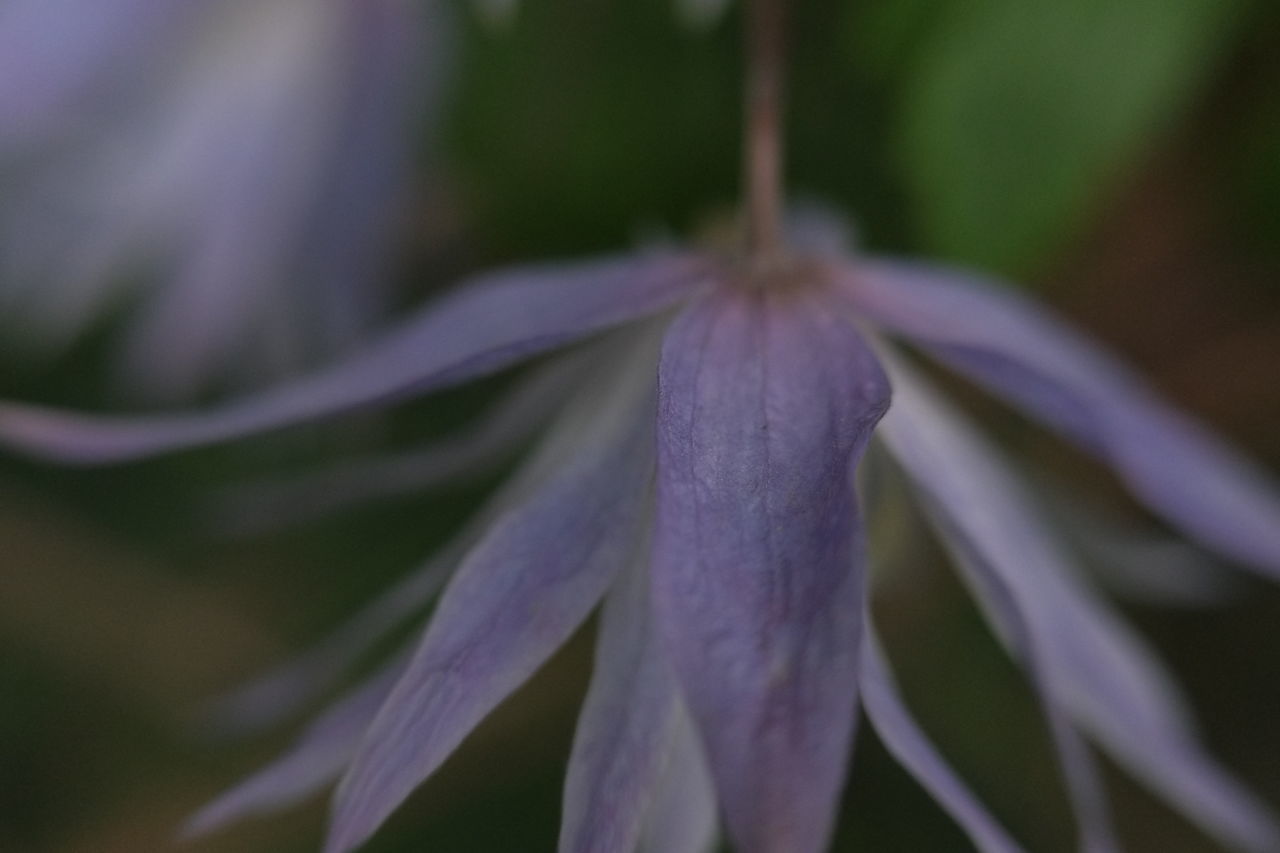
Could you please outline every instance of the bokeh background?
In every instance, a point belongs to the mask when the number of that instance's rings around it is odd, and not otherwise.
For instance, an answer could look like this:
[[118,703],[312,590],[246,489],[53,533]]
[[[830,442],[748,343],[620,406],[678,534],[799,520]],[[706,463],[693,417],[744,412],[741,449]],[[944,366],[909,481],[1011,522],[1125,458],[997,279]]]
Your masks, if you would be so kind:
[[[1280,7],[1269,0],[803,0],[794,6],[789,165],[795,193],[847,211],[865,247],[943,258],[997,272],[1032,291],[1134,362],[1165,392],[1275,469],[1280,462]],[[267,474],[309,470],[390,447],[412,448],[470,418],[506,380],[410,403],[392,414],[292,430],[281,435],[110,470],[59,470],[0,454],[0,850],[18,853],[134,853],[175,849],[285,853],[318,849],[323,801],[179,847],[173,832],[187,814],[287,743],[290,731],[241,742],[209,739],[196,723],[207,700],[295,651],[426,556],[463,520],[499,474],[283,530],[231,537],[209,521],[210,496]],[[714,231],[736,199],[740,70],[737,8],[705,21],[706,4],[524,0],[512,16],[497,5],[451,5],[450,68],[441,117],[419,141],[418,173],[392,265],[396,311],[422,303],[465,272],[510,262],[594,253]],[[1035,851],[1068,851],[1070,828],[1031,695],[983,627],[937,550],[918,542],[891,562],[880,606],[905,690],[927,729],[998,815]],[[370,846],[369,851],[540,851],[554,849],[561,774],[589,666],[590,628],[476,733]],[[1280,807],[1280,591],[1221,567],[1222,582],[1160,602],[1132,595],[1122,606],[1180,675],[1215,753]],[[835,850],[965,851],[963,837],[863,731]],[[0,346],[0,390],[5,396],[110,410],[138,409],[107,365],[121,318],[110,312],[57,358],[32,359]],[[1099,469],[969,389],[955,388],[1042,481],[1087,495],[1110,517],[1160,536]],[[1125,837],[1139,853],[1190,853],[1217,849],[1117,771],[1107,774]],[[886,538],[912,520],[882,512]],[[1123,584],[1098,559],[1099,583]]]

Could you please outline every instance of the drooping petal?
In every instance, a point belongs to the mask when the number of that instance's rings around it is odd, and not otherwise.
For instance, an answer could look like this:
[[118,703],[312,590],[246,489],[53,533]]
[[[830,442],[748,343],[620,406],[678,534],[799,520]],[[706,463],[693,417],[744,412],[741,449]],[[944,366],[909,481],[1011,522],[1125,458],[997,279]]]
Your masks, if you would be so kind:
[[1022,849],[998,823],[949,766],[914,720],[899,693],[888,664],[868,620],[867,633],[863,640],[859,681],[863,708],[885,747],[912,775],[963,829],[980,853],[1019,853]]
[[499,399],[479,421],[424,448],[345,463],[317,472],[232,487],[211,501],[212,527],[231,534],[246,534],[311,521],[349,508],[380,500],[426,491],[465,476],[474,476],[510,460],[564,403],[573,382],[583,379],[584,366],[577,357],[568,357],[536,372]]
[[1280,579],[1280,489],[1267,475],[1189,419],[1162,402],[1139,378],[1087,339],[1014,294],[958,273],[908,262],[868,261],[849,270],[846,290],[859,311],[896,333],[903,334],[932,354],[1109,461],[1136,496],[1157,513],[1207,547]]
[[715,844],[718,833],[718,818],[715,788],[702,747],[687,711],[680,702],[673,728],[669,755],[657,796],[648,813],[637,853],[709,853]]
[[524,681],[575,631],[624,566],[635,559],[652,469],[652,359],[630,364],[631,377],[620,377],[612,398],[602,401],[594,432],[578,437],[577,457],[522,505],[500,517],[468,557],[444,593],[422,643],[373,724],[337,791],[326,853],[344,853],[362,844],[425,777],[429,777],[481,720]]
[[1130,720],[1113,713],[1098,716],[1086,722],[1092,734],[1108,753],[1139,780],[1211,835],[1229,847],[1251,853],[1274,853],[1280,849],[1280,826],[1273,810],[1192,739],[1155,743],[1142,737]]
[[1244,850],[1270,850],[1280,841],[1280,834],[1268,811],[1201,753],[1178,693],[1147,648],[1092,593],[1080,584],[1032,510],[1033,500],[993,450],[917,377],[896,360],[891,362],[895,391],[895,407],[884,422],[880,433],[919,491],[929,513],[1003,639],[1012,646],[1024,629],[1012,623],[1019,618],[1039,649],[1038,661],[1052,694],[1125,765],[1211,833]]
[[731,838],[742,853],[817,853],[827,843],[853,737],[864,566],[863,543],[850,472],[888,401],[888,386],[873,356],[844,317],[830,310],[821,293],[724,289],[686,310],[666,336],[660,370],[657,503],[653,573],[655,611],[689,706],[706,747]]
[[524,501],[577,456],[585,437],[599,431],[602,402],[621,390],[617,365],[654,363],[656,346],[651,331],[643,328],[616,341],[606,341],[584,353],[597,360],[597,369],[579,388],[532,453],[443,550],[397,584],[381,594],[309,650],[231,693],[211,708],[206,720],[216,732],[239,734],[260,730],[292,715],[327,690],[392,631],[425,609],[452,575],[459,561],[503,513]]
[[183,448],[237,438],[445,387],[486,374],[587,335],[658,312],[684,298],[710,275],[708,265],[695,255],[661,255],[507,271],[481,276],[342,362],[286,385],[203,413],[139,418],[78,415],[37,406],[0,403],[0,441],[31,454],[84,464],[100,464],[144,457]]
[[254,814],[266,813],[286,808],[310,796],[326,784],[336,781],[351,758],[360,740],[393,687],[403,673],[408,657],[407,649],[365,682],[349,692],[315,720],[285,754],[218,797],[190,818],[184,828],[184,836],[202,835]]
[[641,549],[639,564],[624,576],[605,601],[592,678],[576,731],[566,779],[559,845],[559,853],[633,853],[641,833],[644,817],[655,795],[669,751],[678,704],[675,676],[650,624],[647,553]]
[[886,360],[896,390],[894,410],[884,420],[880,434],[919,491],[928,515],[971,586],[976,590],[1007,646],[1021,660],[1033,682],[1050,731],[1078,826],[1082,851],[1119,851],[1099,775],[1088,749],[1060,709],[1064,702],[1054,689],[1052,648],[1041,635],[1044,615],[1035,609],[1035,595],[1013,577],[1021,568],[1016,560],[1024,530],[991,523],[1009,497],[966,473],[962,449],[948,444],[938,410],[930,407],[923,381],[896,360]]

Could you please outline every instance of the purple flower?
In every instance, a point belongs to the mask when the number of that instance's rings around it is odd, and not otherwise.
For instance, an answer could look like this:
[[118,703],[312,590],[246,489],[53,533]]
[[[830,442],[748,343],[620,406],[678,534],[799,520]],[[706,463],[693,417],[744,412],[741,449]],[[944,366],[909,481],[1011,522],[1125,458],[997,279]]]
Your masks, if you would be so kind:
[[119,365],[132,392],[170,399],[197,394],[225,381],[297,369],[350,344],[384,305],[377,286],[383,278],[411,170],[415,127],[436,98],[446,37],[438,4],[388,0],[236,0],[209,4],[178,0],[14,0],[0,9],[0,178],[6,189],[0,208],[0,326],[12,347],[30,355],[56,357],[105,314],[127,304],[127,325],[119,344]]
[[[1013,468],[914,370],[902,344],[951,367],[1110,464],[1137,498],[1192,539],[1270,578],[1280,577],[1280,501],[1264,475],[1161,401],[1124,367],[1024,299],[969,275],[912,262],[849,255],[812,231],[786,259],[767,264],[706,252],[668,252],[483,275],[354,356],[312,376],[207,412],[143,420],[81,416],[17,404],[0,405],[0,437],[16,449],[68,462],[99,465],[236,438],[456,385],[576,341],[593,339],[567,369],[577,379],[537,449],[453,547],[371,605],[322,646],[235,697],[236,713],[261,719],[299,706],[444,588],[421,639],[320,716],[284,756],[207,807],[192,822],[197,831],[288,804],[338,778],[326,851],[355,850],[482,720],[532,674],[603,603],[594,674],[575,737],[565,790],[561,851],[706,851],[721,821],[734,848],[745,853],[816,853],[827,846],[861,708],[889,750],[985,852],[1021,849],[946,763],[902,702],[870,617],[865,538],[855,473],[873,438],[901,470],[997,634],[1026,672],[1044,710],[1085,851],[1119,850],[1087,738],[1205,830],[1240,851],[1277,850],[1280,831],[1269,811],[1202,750],[1177,690],[1144,644],[1076,574]],[[524,425],[532,432],[549,415],[508,403],[474,441],[496,452]],[[427,463],[419,473],[430,482],[442,469]]]

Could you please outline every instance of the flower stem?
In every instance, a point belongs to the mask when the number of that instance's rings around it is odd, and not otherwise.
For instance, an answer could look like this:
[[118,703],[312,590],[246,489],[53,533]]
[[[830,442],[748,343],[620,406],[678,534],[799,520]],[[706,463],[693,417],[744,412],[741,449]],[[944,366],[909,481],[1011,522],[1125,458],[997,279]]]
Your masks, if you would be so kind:
[[776,261],[783,251],[783,231],[782,222],[783,188],[782,162],[783,156],[782,124],[785,53],[785,5],[788,0],[747,0],[744,40],[746,68],[745,99],[744,177],[746,191],[746,205],[748,250],[754,261],[766,264]]

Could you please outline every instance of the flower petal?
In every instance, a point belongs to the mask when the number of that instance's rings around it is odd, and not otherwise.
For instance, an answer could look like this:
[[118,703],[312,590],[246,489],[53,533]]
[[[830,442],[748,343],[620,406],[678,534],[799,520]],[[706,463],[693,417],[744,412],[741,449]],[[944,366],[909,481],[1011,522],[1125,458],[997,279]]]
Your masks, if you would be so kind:
[[1042,705],[1080,833],[1080,849],[1086,851],[1118,851],[1100,777],[1088,749],[1060,711],[1060,697],[1054,692],[1052,647],[1041,636],[1047,616],[1034,606],[1040,602],[1019,578],[1022,539],[1028,535],[1025,529],[1011,523],[994,524],[992,519],[1000,519],[1011,495],[966,467],[972,458],[966,447],[949,439],[947,414],[939,400],[931,398],[924,382],[895,360],[885,358],[895,387],[895,403],[879,433],[917,488],[927,514],[971,586],[976,591],[1007,646],[1024,664]]
[[242,535],[304,523],[368,503],[423,492],[493,468],[510,461],[565,402],[573,383],[583,379],[583,366],[575,356],[546,366],[505,394],[476,422],[422,449],[388,454],[346,463],[315,472],[234,486],[217,495],[211,502],[212,526],[225,533]]
[[653,364],[655,345],[643,328],[634,335],[621,335],[622,340],[604,342],[585,353],[598,361],[597,371],[573,395],[532,454],[440,553],[368,604],[309,650],[229,694],[211,708],[206,720],[217,733],[241,734],[269,727],[294,713],[331,686],[393,630],[426,608],[452,575],[458,563],[501,514],[524,501],[576,456],[580,447],[603,428],[599,416],[602,400],[619,387],[618,363]]
[[326,784],[337,780],[354,753],[361,738],[404,670],[409,655],[406,650],[368,680],[346,694],[312,723],[298,740],[285,754],[206,805],[186,823],[182,834],[189,837],[206,834],[251,815],[280,810],[304,799]]
[[648,813],[637,853],[707,853],[712,850],[717,838],[718,823],[717,804],[714,784],[696,731],[686,709],[681,702],[677,709],[669,755],[657,796]]
[[886,748],[912,775],[963,829],[980,853],[1019,853],[1022,849],[997,822],[948,765],[913,718],[900,695],[885,657],[868,619],[867,634],[863,639],[859,677],[862,705]]
[[663,255],[514,270],[482,276],[346,360],[310,376],[204,413],[140,418],[77,415],[37,406],[0,403],[0,441],[34,455],[85,464],[99,464],[149,456],[177,449],[233,439],[449,386],[486,374],[587,335],[658,312],[684,298],[709,275],[709,266],[695,255]]
[[880,433],[923,497],[932,518],[1005,642],[1015,647],[1017,634],[1029,633],[1039,652],[1026,663],[1040,666],[1056,701],[1061,703],[1127,767],[1177,805],[1208,831],[1244,850],[1272,850],[1280,837],[1268,812],[1201,754],[1179,695],[1147,648],[1092,593],[1076,581],[1064,558],[1029,507],[1034,503],[1019,481],[963,419],[896,360],[891,362],[896,402]]
[[675,678],[650,624],[647,566],[641,563],[626,575],[605,600],[592,679],[575,734],[566,781],[559,845],[559,853],[634,853],[640,835],[645,814],[659,784],[670,743],[678,702]]
[[850,472],[888,401],[888,388],[879,366],[850,323],[816,295],[806,292],[761,293],[744,289],[719,292],[686,310],[666,336],[660,370],[657,503],[653,573],[655,611],[691,711],[705,744],[732,841],[744,853],[816,853],[826,846],[848,760],[855,720],[857,655],[864,576],[863,538],[856,510]]
[[362,844],[421,781],[433,773],[465,737],[498,704],[530,676],[582,623],[621,569],[635,557],[652,468],[652,360],[639,360],[600,407],[596,432],[580,437],[577,456],[525,504],[501,516],[465,561],[443,595],[421,645],[381,711],[337,791],[326,853],[344,853]]
[[1155,512],[1213,550],[1280,579],[1280,488],[1264,473],[1186,417],[1162,402],[1141,380],[1091,342],[1016,295],[955,272],[906,262],[872,261],[858,264],[848,275],[847,289],[859,311],[895,332],[903,334],[940,359],[1110,461],[1135,495]]
[[1091,733],[1122,766],[1207,832],[1231,848],[1254,853],[1274,853],[1280,849],[1280,826],[1272,810],[1193,740],[1156,742],[1143,736],[1130,720],[1113,713],[1086,720]]

